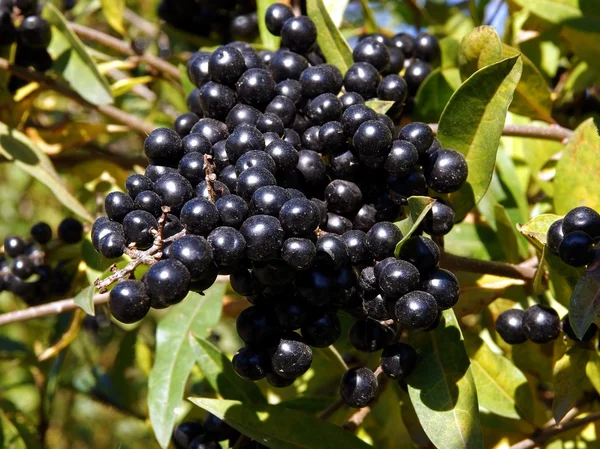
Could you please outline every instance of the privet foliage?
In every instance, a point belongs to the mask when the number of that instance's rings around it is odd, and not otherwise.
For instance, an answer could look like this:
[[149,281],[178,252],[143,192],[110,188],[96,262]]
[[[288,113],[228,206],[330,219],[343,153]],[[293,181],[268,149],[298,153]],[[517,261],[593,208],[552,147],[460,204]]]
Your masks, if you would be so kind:
[[[241,379],[231,365],[232,355],[243,345],[236,332],[236,318],[249,304],[221,277],[203,293],[190,293],[181,303],[164,310],[154,310],[138,324],[122,324],[113,318],[95,283],[128,266],[132,252],[110,261],[95,252],[90,230],[107,194],[123,190],[129,174],[145,172],[144,139],[155,127],[172,127],[175,117],[189,110],[186,101],[196,87],[189,81],[185,62],[198,49],[209,51],[233,40],[245,40],[261,51],[277,51],[281,38],[270,33],[263,16],[273,1],[223,2],[223,10],[198,1],[77,1],[50,1],[28,11],[21,1],[10,2],[10,12],[0,11],[0,179],[2,186],[0,236],[26,236],[31,225],[42,220],[56,227],[65,216],[75,216],[86,225],[83,240],[72,245],[57,239],[41,246],[45,263],[69,274],[55,291],[39,290],[27,299],[6,282],[16,269],[11,256],[1,261],[0,328],[0,447],[19,449],[77,447],[179,448],[171,437],[178,424],[217,416],[242,434],[235,447],[397,449],[420,447],[454,448],[547,447],[595,447],[598,438],[595,414],[600,412],[600,360],[598,334],[584,338],[600,312],[600,273],[597,240],[577,248],[590,258],[578,265],[564,247],[553,248],[551,225],[581,205],[600,211],[599,62],[600,11],[593,1],[517,0],[500,9],[500,2],[425,2],[305,0],[291,3],[315,23],[320,56],[344,75],[353,63],[353,48],[364,33],[380,33],[390,39],[400,31],[433,33],[439,40],[441,56],[398,114],[395,102],[369,98],[368,107],[394,118],[397,128],[416,120],[432,124],[442,147],[459,151],[469,164],[467,182],[457,191],[444,195],[428,192],[453,206],[455,225],[450,233],[435,240],[443,250],[441,265],[457,274],[461,300],[451,309],[442,311],[436,329],[425,333],[397,329],[400,340],[416,349],[416,365],[410,374],[395,380],[380,374],[375,400],[358,412],[339,402],[340,380],[350,367],[364,366],[376,371],[381,353],[358,352],[347,337],[354,318],[340,311],[341,336],[333,346],[313,350],[312,366],[290,386],[278,390],[264,380],[254,383]],[[52,31],[47,50],[53,65],[43,72],[25,56],[24,37],[8,38],[4,31],[30,15],[41,15]],[[420,234],[435,204],[431,196],[413,195],[404,203],[396,256],[411,236]],[[519,344],[508,345],[503,312],[525,309],[525,335]],[[66,311],[53,309],[17,319],[22,308],[64,298],[75,299]],[[535,320],[545,320],[555,337],[540,337]],[[557,312],[533,316],[536,303]],[[148,268],[141,263],[131,274],[140,280]],[[561,432],[553,425],[566,417],[571,420]],[[43,275],[37,273],[24,283],[37,283]]]

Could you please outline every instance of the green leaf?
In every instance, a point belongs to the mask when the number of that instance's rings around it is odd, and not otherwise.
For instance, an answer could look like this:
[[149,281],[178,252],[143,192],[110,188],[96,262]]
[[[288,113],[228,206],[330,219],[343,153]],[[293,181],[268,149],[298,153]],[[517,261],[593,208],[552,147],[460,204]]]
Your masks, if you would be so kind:
[[581,339],[591,324],[600,312],[600,267],[594,266],[587,270],[576,285],[570,300],[569,307],[569,317],[570,323],[576,336]]
[[125,7],[125,0],[101,0],[102,10],[105,17],[109,25],[116,31],[122,35],[124,35],[125,31],[123,23],[123,18]]
[[364,21],[364,25],[367,33],[379,33],[379,27],[375,18],[375,16],[367,0],[359,0],[363,11]]
[[455,91],[440,68],[438,68],[428,75],[417,91],[415,98],[415,120],[430,123],[434,123],[438,122],[445,107]]
[[365,102],[365,104],[376,112],[380,114],[386,114],[389,110],[395,103],[394,101],[376,100],[370,100]]
[[76,305],[89,315],[95,316],[93,297],[94,299],[95,288],[92,284],[82,290],[75,296],[74,301]]
[[256,5],[260,38],[263,45],[267,50],[276,51],[279,47],[280,37],[271,34],[267,28],[265,20],[265,13],[269,6],[279,1],[275,0],[257,0]]
[[555,344],[555,352],[559,353],[555,357],[555,362],[553,372],[554,400],[552,405],[554,420],[559,423],[562,419],[576,404],[576,402],[582,398],[585,389],[589,384],[587,380],[586,368],[589,358],[590,351],[577,345],[574,345],[568,348],[563,338],[558,338]]
[[556,175],[554,181],[555,190],[554,205],[557,213],[565,214],[575,207],[585,205],[600,211],[600,156],[600,138],[594,121],[590,118],[577,127],[565,148],[563,154],[556,167]]
[[501,42],[494,28],[487,26],[482,26],[475,29],[464,38],[461,44],[461,52],[459,58],[460,68],[463,79],[471,75],[477,70],[500,61],[504,59],[520,55],[523,65],[521,78],[514,94],[513,100],[510,106],[510,110],[521,115],[554,123],[551,115],[552,107],[551,92],[544,77],[532,61],[517,50]]
[[288,409],[296,410],[308,413],[315,414],[325,410],[338,400],[340,397],[314,396],[304,396],[296,396],[291,399],[280,402],[279,405]]
[[516,4],[531,11],[535,15],[545,20],[554,24],[557,24],[567,19],[581,16],[582,12],[579,8],[579,0],[515,0]]
[[215,392],[225,399],[237,400],[247,403],[265,403],[266,401],[261,391],[255,383],[247,381],[239,377],[232,367],[231,363],[228,358],[213,345],[205,339],[189,335],[190,344],[196,360],[206,379]]
[[546,243],[547,232],[552,223],[562,217],[552,214],[543,214],[534,218],[524,225],[518,226],[518,230],[527,238],[534,247],[541,251],[542,248]]
[[15,129],[10,128],[0,121],[0,154],[10,162],[14,163],[18,167],[23,170],[49,188],[61,203],[82,218],[89,222],[93,222],[94,218],[87,210],[66,188],[57,174],[51,161],[35,143],[22,133]]
[[140,85],[147,84],[153,81],[155,79],[151,76],[141,76],[139,77],[127,78],[117,81],[111,85],[111,91],[114,97],[118,97],[123,95],[127,93],[132,90],[135,86]]
[[471,362],[480,405],[491,412],[504,417],[515,419],[525,419],[530,422],[534,422],[534,411],[532,407],[533,399],[526,377],[512,362],[502,355],[493,352],[484,340],[473,334],[465,333],[465,346]]
[[350,0],[322,0],[334,24],[339,28],[341,25],[343,20],[344,14]]
[[586,375],[590,382],[598,393],[600,393],[600,355],[596,351],[592,351],[589,355],[589,360],[586,366]]
[[7,417],[1,409],[0,412],[0,447],[10,449],[27,449],[27,445],[20,434],[17,428]]
[[482,434],[479,419],[477,392],[472,370],[458,323],[452,310],[445,310],[440,324],[435,331],[424,333],[411,333],[409,339],[411,344],[418,349],[418,364],[408,379],[408,386],[410,398],[420,422],[434,446],[440,449],[449,449],[466,448],[470,449],[483,448]]
[[415,232],[430,210],[435,202],[434,198],[419,196],[413,196],[408,199],[408,217],[396,223],[401,231],[403,236],[396,248],[395,253],[398,254],[402,246],[411,236]]
[[46,3],[43,15],[53,27],[53,40],[58,39],[63,40],[62,47],[63,51],[59,54],[52,54],[55,64],[55,68],[78,94],[94,105],[104,105],[114,103],[109,84],[98,68],[81,41],[69,27],[67,21],[60,11],[50,3]]
[[308,14],[316,25],[318,33],[317,42],[327,62],[337,67],[341,72],[343,76],[349,67],[353,64],[352,50],[329,15],[329,13],[322,0],[307,0],[307,8]]
[[210,328],[214,327],[218,323],[222,306],[221,302],[225,289],[225,285],[220,283],[215,285],[202,296],[196,293],[190,293],[184,301],[171,308],[168,315],[158,324],[156,338],[156,357],[149,377],[148,394],[148,404],[150,420],[157,439],[162,448],[166,448],[169,444],[174,426],[177,419],[175,411],[182,400],[186,382],[194,364],[194,356],[188,337],[190,332],[200,337],[206,337]]
[[494,213],[498,236],[503,243],[503,250],[506,256],[507,261],[511,263],[518,263],[520,258],[519,253],[519,246],[517,230],[513,225],[509,217],[505,208],[500,204],[496,203],[494,206]]
[[441,117],[438,132],[438,137],[445,148],[451,148],[460,152],[466,157],[469,167],[467,182],[458,192],[451,194],[449,198],[455,208],[456,220],[460,221],[481,199],[486,192],[492,177],[497,151],[507,112],[522,71],[522,64],[519,57],[513,57],[485,67],[479,70],[466,80],[452,96]]
[[208,399],[209,398],[190,398],[191,402],[223,420],[243,434],[273,449],[367,449],[371,447],[354,435],[346,433],[339,427],[321,420],[314,416],[300,411],[288,409],[279,405],[264,405],[248,404],[237,401]]

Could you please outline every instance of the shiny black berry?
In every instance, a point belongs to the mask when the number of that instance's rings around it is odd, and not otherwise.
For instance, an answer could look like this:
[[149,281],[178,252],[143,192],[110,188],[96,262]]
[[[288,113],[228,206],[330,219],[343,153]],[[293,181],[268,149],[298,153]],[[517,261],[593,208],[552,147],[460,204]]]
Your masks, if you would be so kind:
[[188,449],[191,442],[198,437],[205,436],[205,431],[204,427],[202,423],[198,421],[185,421],[176,427],[173,433],[172,441],[176,448],[177,449]]
[[154,186],[154,190],[161,198],[163,205],[169,207],[171,213],[177,214],[181,211],[184,204],[194,196],[194,189],[188,180],[178,173],[168,173],[157,179]]
[[372,257],[377,260],[382,260],[388,257],[393,256],[397,245],[402,238],[402,233],[398,227],[394,223],[388,222],[380,222],[376,224],[368,231],[366,239],[366,245]]
[[423,228],[425,232],[432,236],[442,236],[448,234],[452,229],[454,225],[455,214],[454,211],[450,205],[441,199],[436,199],[423,221]]
[[319,212],[317,207],[314,203],[307,199],[299,198],[295,198],[285,203],[279,214],[279,220],[284,231],[289,235],[303,237],[309,235],[316,230],[319,225]]
[[294,170],[298,164],[299,154],[292,144],[284,140],[275,140],[268,145],[265,149],[266,153],[271,156],[275,163],[277,173],[288,173]]
[[281,34],[282,27],[286,21],[294,16],[293,10],[287,6],[283,4],[279,3],[274,3],[267,8],[265,15],[265,20],[267,28],[271,34],[278,36]]
[[306,16],[301,16],[299,17],[293,17],[285,21],[281,29],[281,38],[282,46],[285,47],[294,52],[302,54],[307,53],[315,44],[317,36],[317,28],[311,19]]
[[420,281],[420,274],[416,267],[411,263],[401,260],[394,260],[387,264],[378,277],[378,283],[382,293],[388,297],[393,298],[398,298],[418,288]]
[[286,379],[294,379],[299,377],[307,371],[311,366],[313,357],[311,348],[304,341],[301,336],[293,332],[286,332],[279,340],[275,346],[269,350],[271,362],[271,367],[274,373]]
[[308,316],[301,329],[302,336],[310,346],[322,348],[327,347],[336,342],[341,334],[341,324],[336,314],[323,310],[316,310]]
[[177,132],[168,128],[157,128],[145,139],[144,146],[144,150],[146,155],[150,160],[152,162],[159,165],[172,165],[177,163],[183,154],[183,150],[181,138]]
[[127,178],[125,186],[128,193],[132,199],[135,199],[138,194],[144,191],[153,191],[154,187],[154,184],[152,180],[146,176],[139,174],[132,174]]
[[339,120],[343,110],[341,102],[337,96],[331,93],[323,93],[311,100],[308,104],[305,110],[306,117],[317,125],[322,125],[327,122]]
[[452,307],[458,302],[460,294],[460,289],[458,281],[455,275],[449,271],[444,269],[437,269],[430,275],[428,279],[422,282],[421,289],[434,297],[440,310],[448,309]]
[[377,90],[381,80],[381,76],[378,70],[372,65],[366,62],[358,62],[351,65],[344,76],[343,85],[347,93],[348,92],[354,92],[360,95],[363,99],[367,100],[377,96]]
[[581,231],[575,231],[565,236],[560,244],[559,251],[560,258],[566,263],[575,267],[581,267],[590,264],[594,258],[594,254],[592,246],[593,242],[592,238],[586,233]]
[[310,239],[292,237],[284,241],[281,253],[281,259],[296,270],[303,270],[311,268],[313,266],[316,256],[316,248],[314,243]]
[[193,235],[189,235],[180,238],[171,244],[169,251],[169,257],[178,261],[186,267],[190,274],[191,281],[201,278],[203,273],[208,270],[213,262],[213,252],[211,247],[205,239],[201,237]]
[[164,308],[182,301],[189,294],[190,274],[186,267],[178,261],[173,259],[162,260],[151,266],[147,273],[141,278],[150,299],[150,303],[153,308]]
[[73,218],[66,218],[59,224],[57,232],[59,239],[68,244],[73,244],[77,243],[82,240],[83,234],[83,227],[82,223],[78,220]]
[[215,263],[220,266],[233,266],[244,259],[246,244],[245,239],[238,230],[230,227],[222,226],[215,229],[208,235],[207,240],[212,250]]
[[267,367],[264,354],[255,349],[248,347],[243,347],[234,356],[232,360],[233,368],[238,375],[246,380],[255,381],[259,380],[265,377],[267,373]]
[[362,367],[360,368],[353,368],[347,371],[342,378],[340,385],[340,394],[344,402],[349,406],[353,408],[361,408],[366,406],[373,401],[377,393],[378,385],[377,378],[372,371],[367,368]]
[[36,49],[44,49],[48,47],[51,39],[51,28],[49,22],[39,15],[32,15],[25,18],[19,27],[18,32],[19,43],[26,47]]
[[255,215],[247,219],[239,229],[246,242],[246,255],[250,260],[257,261],[264,261],[274,259],[279,257],[284,238],[284,231],[278,219],[274,217],[265,215]]
[[509,309],[500,314],[495,323],[496,331],[505,342],[512,345],[524,343],[527,339],[523,329],[523,321],[524,311],[519,309]]
[[390,342],[394,335],[392,329],[379,323],[380,322],[370,319],[362,319],[354,322],[354,323],[350,328],[348,334],[349,341],[353,347],[362,352],[376,352],[382,349]]
[[329,210],[338,214],[344,215],[349,214],[356,213],[362,205],[362,193],[359,187],[353,182],[342,180],[334,180],[325,188],[325,198]]
[[193,127],[200,119],[198,115],[192,112],[181,114],[175,121],[174,124],[174,129],[179,135],[182,138],[190,134]]
[[409,262],[416,266],[424,279],[439,266],[440,252],[438,245],[430,239],[422,236],[411,236],[402,246],[399,256],[400,258]]
[[427,33],[420,33],[415,40],[414,53],[414,57],[421,60],[433,63],[437,61],[440,57],[440,48],[438,39],[434,36]]
[[144,284],[139,281],[126,280],[118,283],[110,292],[109,297],[109,308],[113,317],[119,321],[125,323],[133,323],[141,320],[147,315],[150,309],[150,300],[146,292]]
[[400,132],[399,139],[410,142],[417,150],[419,154],[425,153],[431,146],[434,140],[434,135],[432,130],[426,123],[414,122],[403,127]]
[[7,255],[11,257],[15,257],[20,255],[24,253],[26,247],[26,243],[22,238],[14,236],[7,236],[4,241],[4,251]]
[[259,107],[266,106],[271,100],[275,93],[275,81],[270,72],[264,69],[255,69],[246,70],[236,83],[236,90],[239,100],[244,103],[252,106]]
[[352,138],[362,124],[368,121],[377,121],[378,117],[374,110],[363,104],[357,104],[347,108],[342,115],[340,121],[347,137]]
[[205,236],[209,234],[212,230],[216,228],[219,222],[219,214],[215,205],[204,199],[198,198],[194,198],[185,203],[185,204],[181,210],[180,220],[189,233]]
[[563,219],[559,219],[552,223],[549,228],[547,232],[547,236],[546,241],[547,247],[554,255],[559,256],[559,249],[564,237],[564,233],[562,227]]
[[219,214],[220,220],[223,225],[239,229],[244,221],[247,217],[249,212],[247,203],[240,197],[236,195],[228,194],[223,196],[216,201],[215,205]]
[[111,192],[106,196],[104,206],[105,204],[105,211],[108,217],[113,221],[122,222],[125,216],[134,209],[134,203],[131,197],[121,192]]
[[426,62],[419,60],[413,60],[408,66],[403,76],[407,84],[408,88],[409,96],[413,96],[417,93],[418,89],[423,82],[431,72],[432,70],[431,66]]
[[529,307],[524,313],[522,323],[523,327],[523,331],[527,339],[535,343],[542,344],[547,343],[558,338],[561,329],[560,320],[557,312],[551,307],[540,304]]
[[[269,69],[276,82],[286,82],[286,80],[299,80],[304,70],[308,68],[309,64],[307,60],[300,54],[285,50],[279,50],[274,53]],[[295,96],[300,95],[296,102],[300,101],[301,97],[301,85],[297,85],[293,87]],[[298,92],[297,90],[299,86],[300,90]],[[281,94],[283,92],[277,92]]]
[[390,52],[386,45],[375,38],[369,37],[360,41],[355,47],[353,51],[353,59],[355,63],[360,62],[370,63],[372,65],[379,71],[381,71],[389,65],[390,61]]
[[46,222],[40,222],[31,227],[30,233],[31,237],[38,243],[42,245],[47,244],[51,240],[52,236],[52,229]]
[[591,208],[585,206],[581,206],[575,208],[567,213],[563,219],[562,229],[565,235],[569,234],[576,231],[585,232],[594,240],[600,239],[600,214]]
[[394,310],[397,321],[403,327],[410,330],[427,330],[435,323],[439,313],[437,304],[434,297],[428,293],[420,291],[413,291],[401,297],[395,304]]
[[278,333],[277,320],[270,310],[256,306],[252,306],[242,311],[238,316],[236,323],[236,327],[238,334],[243,341],[248,344],[257,345],[268,343]]
[[210,77],[212,81],[232,86],[236,82],[246,69],[243,55],[239,50],[232,46],[223,46],[216,49],[212,54],[209,60],[208,68]]
[[358,128],[353,137],[353,145],[360,155],[366,157],[385,157],[389,153],[392,142],[392,134],[388,127],[378,120],[369,120],[362,123]]
[[231,109],[235,106],[237,98],[236,93],[233,89],[225,85],[213,81],[209,81],[200,88],[200,103],[206,117],[220,120],[225,119]]
[[408,176],[418,163],[419,157],[418,151],[412,143],[402,140],[397,140],[392,143],[391,149],[386,159],[384,168],[390,175],[402,177]]

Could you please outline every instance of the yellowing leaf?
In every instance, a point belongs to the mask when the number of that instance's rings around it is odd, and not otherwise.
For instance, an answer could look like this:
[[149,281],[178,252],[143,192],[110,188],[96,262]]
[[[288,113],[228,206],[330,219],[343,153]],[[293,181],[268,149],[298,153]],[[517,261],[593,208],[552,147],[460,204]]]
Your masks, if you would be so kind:
[[108,23],[114,30],[123,35],[125,34],[125,30],[123,24],[123,16],[125,8],[125,0],[101,0],[102,8],[103,13]]

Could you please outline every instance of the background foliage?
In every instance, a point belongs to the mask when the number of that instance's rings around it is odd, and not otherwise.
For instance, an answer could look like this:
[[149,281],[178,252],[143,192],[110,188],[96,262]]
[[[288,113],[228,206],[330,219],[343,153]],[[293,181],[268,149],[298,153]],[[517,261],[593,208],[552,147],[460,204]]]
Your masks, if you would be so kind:
[[[544,251],[546,229],[556,217],[581,204],[600,209],[600,140],[596,126],[600,117],[600,5],[597,0],[419,1],[310,1],[307,10],[319,28],[319,44],[328,60],[343,70],[352,62],[349,43],[365,32],[415,31],[425,27],[441,39],[442,61],[417,92],[412,118],[438,124],[440,141],[466,155],[470,168],[468,184],[450,198],[462,220],[445,240],[445,250],[455,255],[517,264],[537,256],[542,262],[534,279],[520,279],[458,270],[463,294],[459,303],[435,332],[411,336],[422,360],[405,389],[391,382],[383,383],[380,397],[355,438],[315,417],[335,401],[340,377],[351,357],[373,367],[377,362],[353,350],[346,340],[316,353],[312,369],[291,387],[276,392],[265,383],[246,384],[232,372],[228,359],[240,345],[233,321],[245,303],[221,283],[203,297],[190,298],[165,313],[155,311],[139,325],[125,326],[111,320],[102,306],[90,317],[79,311],[0,327],[0,448],[167,448],[173,426],[184,417],[201,417],[205,409],[238,425],[252,438],[270,437],[273,448],[368,447],[399,449],[412,447],[469,448],[508,447],[531,436],[551,419],[560,420],[574,408],[583,413],[600,411],[600,358],[597,338],[587,345],[560,338],[554,344],[507,346],[494,332],[495,317],[508,308],[542,302],[574,318],[574,331],[582,333],[597,316],[600,275],[592,269],[584,275]],[[55,227],[65,215],[75,215],[90,224],[105,194],[122,186],[129,172],[143,170],[143,138],[153,127],[168,126],[186,107],[185,96],[191,89],[183,65],[192,50],[217,46],[218,40],[193,36],[158,23],[155,0],[107,1],[82,0],[63,16],[60,1],[47,2],[43,15],[54,25],[50,52],[56,62],[47,83],[31,83],[13,95],[2,89],[0,96],[0,235],[26,234],[32,224],[42,219]],[[67,256],[79,271],[70,296],[76,295],[108,269],[86,240]],[[547,447],[597,448],[596,423],[559,434]],[[575,131],[567,144],[539,133],[525,137],[502,135],[505,122],[553,131],[558,125]],[[112,35],[121,45],[75,34],[71,21]],[[149,44],[145,54],[165,56],[176,70],[164,70],[156,57],[134,55],[131,44],[143,40]],[[410,230],[429,203],[416,197],[402,231]],[[10,312],[26,307],[17,297],[1,293],[0,312]],[[342,407],[329,420],[342,425],[353,412]],[[261,49],[278,45],[261,24]],[[87,289],[77,299],[89,312],[92,289]],[[270,2],[258,0],[259,15]]]

